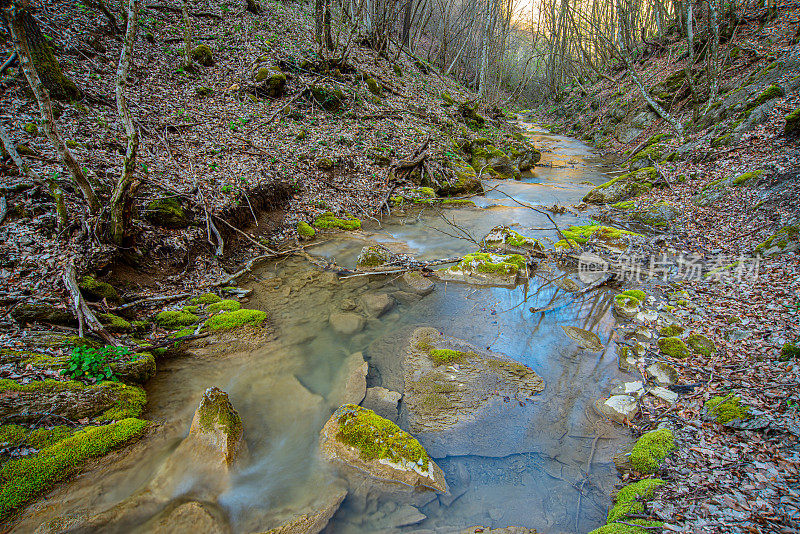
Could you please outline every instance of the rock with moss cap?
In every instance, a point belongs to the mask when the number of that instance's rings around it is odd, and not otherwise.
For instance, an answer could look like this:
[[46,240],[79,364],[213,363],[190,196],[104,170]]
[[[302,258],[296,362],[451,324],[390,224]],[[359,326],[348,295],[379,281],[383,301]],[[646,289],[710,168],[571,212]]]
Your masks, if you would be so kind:
[[462,102],[458,107],[458,111],[460,115],[470,127],[477,129],[483,127],[485,123],[485,118],[477,112],[477,103],[469,102]]
[[644,502],[653,498],[655,488],[666,484],[662,479],[644,479],[626,486],[619,491],[615,498],[615,505],[609,512],[607,519],[607,524],[592,531],[588,534],[642,534],[661,528],[662,522],[639,519],[635,517],[645,511]]
[[261,67],[255,75],[255,80],[258,85],[253,89],[257,97],[279,98],[283,94],[286,83],[286,75],[277,68],[271,68]]
[[537,150],[534,146],[526,141],[522,140],[513,142],[504,147],[506,153],[511,159],[513,164],[521,171],[527,171],[534,167],[541,159],[541,152]]
[[203,447],[213,451],[215,455],[219,455],[219,460],[229,466],[239,459],[246,447],[243,437],[243,429],[241,419],[237,411],[233,408],[227,393],[216,387],[210,387],[204,392],[199,405],[193,417],[189,433],[188,439],[193,441],[195,446]]
[[203,66],[213,66],[214,63],[213,54],[211,49],[208,45],[202,44],[197,46],[190,51],[190,56],[192,60],[198,63]]
[[392,260],[392,253],[384,247],[379,245],[372,245],[363,247],[357,259],[357,268],[364,270],[382,266],[386,264]]
[[618,295],[615,296],[614,300],[613,311],[619,316],[626,319],[634,319],[640,311],[643,300],[646,298],[646,294],[640,290],[627,290]]
[[518,527],[511,526],[493,529],[481,526],[474,526],[463,530],[459,534],[476,534],[480,533],[485,534],[537,534],[537,530],[532,528]]
[[313,227],[320,229],[335,229],[347,231],[353,231],[361,228],[361,221],[352,215],[348,214],[341,218],[336,217],[332,212],[325,212],[314,220]]
[[92,418],[102,421],[120,420],[129,417],[136,417],[140,415],[146,402],[145,392],[140,387],[127,385],[117,382],[101,382],[97,384],[87,385],[77,381],[59,381],[50,379],[22,384],[9,379],[2,379],[0,383],[0,419],[24,423],[34,423],[42,416],[36,414],[47,413],[73,420]]
[[382,89],[380,85],[374,78],[370,77],[365,80],[369,91],[374,95],[380,96]]
[[487,285],[511,287],[515,287],[520,278],[527,278],[527,263],[524,257],[518,254],[507,255],[478,252],[464,256],[461,261],[450,267],[443,268],[433,271],[436,277],[444,281],[456,281],[479,285]]
[[149,423],[140,419],[126,418],[113,423],[101,426],[91,426],[79,431],[68,437],[42,449],[37,455],[10,461],[3,465],[3,474],[0,486],[0,518],[6,519],[9,514],[58,482],[70,476],[83,466],[87,460],[101,456],[140,435]]
[[704,356],[709,356],[717,350],[714,342],[707,337],[701,334],[693,333],[687,339],[687,343],[694,353]]
[[658,340],[657,344],[660,351],[670,357],[677,359],[683,359],[689,356],[690,352],[684,341],[676,337],[663,337]]
[[315,238],[316,232],[313,227],[304,221],[297,222],[297,231],[298,235],[301,240],[309,240]]
[[339,89],[321,85],[311,85],[310,92],[313,100],[327,111],[336,111],[341,107],[345,99],[344,93]]
[[172,197],[154,200],[146,205],[144,217],[157,225],[172,228],[182,228],[187,226],[191,223],[192,217],[190,212],[184,208],[178,200]]
[[601,204],[607,204],[616,203],[642,194],[652,189],[658,181],[658,173],[654,167],[647,167],[628,173],[624,174],[596,187],[584,196],[583,201],[588,203]]
[[490,140],[485,138],[479,138],[470,142],[468,146],[470,154],[470,163],[473,169],[479,172],[483,171],[493,178],[500,179],[517,179],[521,178],[520,170],[516,167],[507,154],[500,150],[492,144]]
[[650,474],[655,472],[660,464],[667,455],[676,448],[673,433],[668,428],[663,428],[643,434],[637,441],[631,450],[630,459],[631,468],[643,474]]
[[92,300],[100,301],[104,299],[110,302],[119,302],[119,295],[115,288],[109,283],[100,281],[92,275],[85,275],[79,283],[79,287],[84,296]]
[[755,249],[755,253],[766,257],[788,253],[800,250],[800,223],[783,227],[761,244],[757,245]]
[[24,323],[43,322],[57,325],[70,326],[77,326],[77,320],[71,311],[61,306],[40,302],[29,302],[25,303],[21,303],[11,309],[11,316],[19,322]]
[[486,247],[493,249],[506,254],[527,254],[531,253],[538,254],[543,254],[544,250],[541,244],[538,240],[523,236],[507,226],[498,226],[494,228],[484,237],[483,242]]
[[443,493],[447,491],[447,485],[442,471],[415,438],[392,422],[379,416],[372,411],[354,404],[347,404],[336,410],[321,431],[320,453],[323,459],[348,470],[349,474],[360,473],[380,480],[400,483],[415,488],[432,490]]
[[800,134],[800,107],[799,107],[787,115],[786,115],[785,119],[784,134],[787,136],[797,135]]
[[156,315],[155,319],[155,323],[165,328],[172,329],[177,329],[195,324],[199,322],[199,317],[192,313],[180,310],[165,310]]
[[[531,367],[512,360],[505,355],[491,352],[450,336],[444,335],[432,328],[418,328],[409,336],[403,360],[403,386],[404,392],[400,418],[401,424],[423,439],[430,452],[436,457],[465,454],[487,454],[497,456],[525,450],[525,440],[512,437],[513,432],[501,429],[488,419],[483,418],[484,414],[500,409],[504,404],[504,397],[526,401],[544,390],[544,382]],[[508,439],[503,445],[496,444],[496,432],[506,432]]]
[[452,159],[447,162],[448,168],[452,171],[453,175],[452,180],[440,181],[437,193],[442,196],[447,196],[464,195],[474,193],[483,193],[483,187],[480,179],[477,175],[476,170],[468,163],[460,159]]
[[267,314],[261,310],[247,309],[240,309],[233,311],[219,313],[208,318],[204,324],[203,329],[207,331],[227,331],[246,326],[258,327],[263,325],[267,318]]

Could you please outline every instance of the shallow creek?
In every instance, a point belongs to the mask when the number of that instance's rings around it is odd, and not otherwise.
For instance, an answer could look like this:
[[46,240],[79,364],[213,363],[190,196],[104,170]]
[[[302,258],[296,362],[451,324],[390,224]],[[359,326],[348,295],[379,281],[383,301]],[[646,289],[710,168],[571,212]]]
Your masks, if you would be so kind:
[[[600,291],[579,298],[537,277],[513,289],[480,287],[438,282],[434,292],[418,299],[397,298],[394,308],[379,318],[369,318],[363,331],[350,337],[337,334],[328,325],[328,316],[369,292],[394,294],[399,289],[393,276],[337,280],[333,274],[320,272],[299,257],[262,266],[247,285],[255,290],[249,306],[269,311],[276,338],[248,351],[205,349],[194,355],[163,362],[148,388],[150,417],[165,424],[114,468],[85,475],[71,485],[69,494],[51,495],[51,513],[65,514],[82,509],[94,512],[108,508],[146,484],[189,428],[192,415],[205,388],[216,385],[228,392],[243,421],[250,458],[217,500],[236,532],[262,532],[321,502],[336,477],[316,460],[319,431],[336,407],[345,380],[344,367],[349,356],[359,351],[371,365],[367,384],[402,391],[403,341],[416,326],[430,326],[480,347],[503,353],[537,371],[547,388],[532,401],[523,404],[513,399],[483,413],[479,421],[445,442],[423,443],[444,471],[452,493],[442,498],[432,494],[398,503],[396,497],[347,497],[325,531],[331,533],[408,532],[455,532],[474,525],[496,528],[512,525],[535,528],[544,533],[585,532],[604,523],[610,493],[618,479],[611,457],[627,439],[627,431],[604,421],[593,409],[593,402],[610,391],[612,380],[620,378],[614,344],[609,339],[614,320],[610,312],[612,294]],[[477,208],[449,209],[442,213],[479,240],[493,227],[505,223],[524,235],[550,241],[556,237],[547,218],[513,201],[544,205],[577,203],[592,185],[607,180],[609,168],[582,143],[525,125],[535,145],[543,151],[543,164],[517,182],[486,181],[487,194],[474,198]],[[380,242],[397,251],[412,253],[424,259],[451,257],[476,250],[473,243],[453,237],[454,231],[434,209],[386,219],[381,225],[368,222],[360,235],[333,239],[310,249],[311,254],[335,259],[340,266],[351,267],[364,244]],[[607,346],[603,353],[581,351],[559,326],[572,325],[596,332]],[[175,500],[184,500],[198,490],[189,465],[174,493]],[[589,219],[568,214],[552,215],[559,225],[585,224]],[[119,531],[149,530],[145,516]],[[554,303],[552,311],[533,314],[528,309]]]

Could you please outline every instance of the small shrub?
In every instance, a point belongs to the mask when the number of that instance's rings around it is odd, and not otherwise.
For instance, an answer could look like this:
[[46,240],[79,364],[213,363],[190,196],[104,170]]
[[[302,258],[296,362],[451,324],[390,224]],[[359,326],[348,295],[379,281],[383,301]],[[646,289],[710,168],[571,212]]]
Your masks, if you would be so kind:
[[72,349],[71,356],[66,369],[62,370],[62,375],[66,375],[73,379],[89,380],[94,383],[102,381],[113,381],[117,380],[109,364],[110,362],[120,360],[125,357],[132,354],[128,347],[108,345],[99,349],[84,346],[77,346]]

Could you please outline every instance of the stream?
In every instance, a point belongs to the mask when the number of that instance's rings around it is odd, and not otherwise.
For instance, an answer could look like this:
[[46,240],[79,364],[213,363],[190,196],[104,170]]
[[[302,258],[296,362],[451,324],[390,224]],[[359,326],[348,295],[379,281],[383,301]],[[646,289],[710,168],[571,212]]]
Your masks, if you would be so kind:
[[[494,528],[513,526],[535,528],[541,533],[585,532],[604,524],[610,495],[618,479],[612,458],[630,434],[597,414],[593,406],[621,376],[611,335],[613,294],[603,289],[578,297],[538,276],[512,289],[439,282],[431,294],[413,300],[402,294],[394,276],[341,279],[320,271],[301,258],[287,258],[260,267],[246,286],[255,290],[247,307],[268,310],[276,336],[255,350],[209,347],[194,354],[159,363],[159,373],[148,385],[148,418],[164,421],[159,432],[112,469],[84,475],[72,484],[68,497],[61,494],[58,514],[81,508],[103,511],[144,486],[186,433],[202,392],[211,385],[225,389],[242,418],[250,458],[217,499],[235,532],[260,532],[277,526],[323,501],[337,477],[316,458],[320,429],[340,403],[344,366],[355,352],[371,364],[366,385],[402,391],[403,340],[418,326],[431,326],[446,334],[507,356],[532,368],[545,381],[545,390],[530,402],[511,401],[481,413],[480,420],[443,442],[418,438],[444,472],[451,492],[446,496],[418,495],[411,501],[399,502],[393,495],[347,497],[326,528],[325,533],[420,532],[450,533],[475,525]],[[313,255],[335,259],[339,265],[352,268],[363,245],[376,243],[429,260],[474,252],[475,244],[456,237],[445,217],[479,240],[496,225],[507,224],[519,233],[552,243],[557,237],[546,217],[511,200],[538,205],[575,204],[595,184],[608,180],[611,168],[582,143],[523,123],[532,141],[542,152],[542,162],[520,181],[485,181],[486,194],[473,199],[478,207],[415,210],[377,223],[365,221],[363,233],[329,240],[308,250]],[[368,318],[362,332],[341,336],[328,325],[328,315],[347,308],[370,292],[392,294],[396,305],[379,318]],[[602,352],[582,351],[560,326],[572,325],[595,332],[607,346]],[[173,496],[178,501],[196,489],[189,467]],[[560,227],[589,222],[589,215],[578,217],[568,213],[552,215]],[[149,531],[144,517],[142,523],[119,528],[123,531]],[[555,304],[547,313],[530,313],[529,308]],[[556,270],[545,277],[557,278]]]

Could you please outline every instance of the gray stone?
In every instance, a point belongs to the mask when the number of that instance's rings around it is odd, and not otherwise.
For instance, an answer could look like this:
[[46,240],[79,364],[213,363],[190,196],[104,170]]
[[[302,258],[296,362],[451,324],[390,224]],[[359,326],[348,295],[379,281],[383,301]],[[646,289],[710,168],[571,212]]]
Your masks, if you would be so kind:
[[398,404],[401,398],[401,393],[381,387],[372,387],[367,389],[362,404],[364,407],[372,410],[377,414],[382,417],[396,423],[398,420]]
[[668,389],[659,386],[648,388],[648,393],[654,396],[671,404],[677,401],[679,396],[678,393],[672,391]]
[[331,396],[332,403],[333,407],[338,407],[346,403],[357,404],[361,403],[365,396],[366,392],[366,378],[368,370],[368,364],[364,360],[362,352],[356,352],[348,357],[345,361],[335,381],[335,389]]
[[635,397],[627,395],[613,395],[607,399],[597,401],[595,407],[600,414],[604,415],[621,424],[632,420],[638,412],[638,403]]
[[334,313],[330,315],[329,320],[332,328],[337,332],[344,335],[351,335],[361,331],[365,325],[365,319],[360,315],[353,313]]
[[419,294],[424,296],[429,294],[435,289],[435,284],[430,280],[417,271],[411,271],[404,274],[400,279],[400,284],[403,290]]
[[666,363],[660,362],[656,362],[646,367],[646,372],[647,376],[653,379],[660,386],[667,386],[676,384],[678,379],[678,374],[676,369]]
[[616,386],[612,390],[612,395],[628,395],[633,397],[640,398],[645,394],[644,386],[641,381],[634,381],[632,382],[624,382]]
[[379,317],[390,310],[394,306],[395,302],[393,298],[387,294],[383,293],[368,293],[361,296],[362,304],[365,310],[370,316]]

